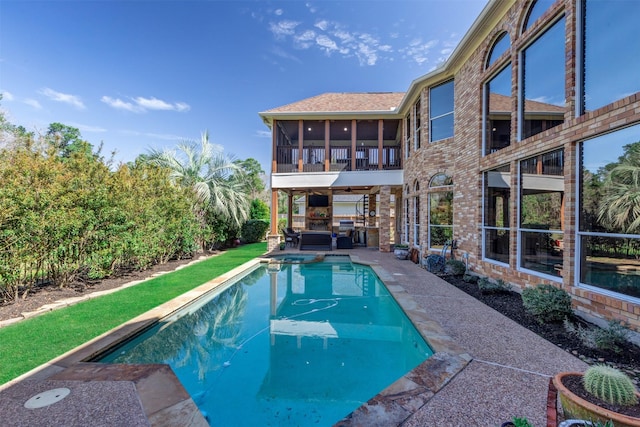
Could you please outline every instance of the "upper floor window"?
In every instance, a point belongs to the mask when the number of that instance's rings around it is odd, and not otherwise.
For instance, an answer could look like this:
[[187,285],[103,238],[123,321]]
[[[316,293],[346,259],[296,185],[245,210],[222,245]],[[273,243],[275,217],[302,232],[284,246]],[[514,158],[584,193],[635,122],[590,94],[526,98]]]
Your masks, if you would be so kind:
[[411,131],[412,133],[411,124],[411,113],[410,113],[406,115],[405,123],[406,121],[405,132],[405,146],[406,148],[405,153],[405,157],[409,157],[410,156],[411,144]]
[[524,139],[560,124],[564,122],[565,90],[565,19],[562,18],[547,30],[522,52],[522,70],[519,117],[520,131],[520,139]]
[[441,140],[447,138],[453,137],[454,129],[454,80],[448,82],[431,88],[430,91],[429,102],[430,124],[430,142]]
[[524,31],[531,27],[553,4],[557,0],[535,0],[533,4],[529,10],[527,17],[524,22],[523,31]]
[[508,33],[504,32],[497,38],[491,50],[487,60],[486,67],[488,67],[491,65],[509,49],[510,45],[510,39]]
[[580,93],[579,114],[594,110],[639,91],[640,83],[637,72],[640,67],[640,43],[632,41],[636,35],[637,20],[640,15],[640,2],[632,0],[604,1],[582,0],[580,9],[582,13],[581,37],[577,38],[581,41],[582,61],[577,61],[578,70],[577,74],[581,81],[577,88]]
[[415,125],[414,132],[414,145],[416,150],[420,148],[421,144],[421,111],[422,113],[421,104],[421,99],[419,99],[414,106],[414,121]]
[[511,86],[512,73],[511,64],[509,64],[485,84],[484,93],[483,123],[484,129],[484,155],[489,154],[497,151],[510,145],[511,136],[512,106]]

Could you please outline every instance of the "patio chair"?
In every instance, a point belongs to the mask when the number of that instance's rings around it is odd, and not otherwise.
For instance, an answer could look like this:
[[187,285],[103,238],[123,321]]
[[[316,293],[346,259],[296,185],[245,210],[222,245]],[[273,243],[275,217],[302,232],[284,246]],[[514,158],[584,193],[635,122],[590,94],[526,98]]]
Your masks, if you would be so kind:
[[299,240],[300,236],[300,233],[296,232],[292,229],[292,228],[288,227],[283,230],[283,232],[285,236],[285,242],[289,243],[290,241],[296,248],[298,245]]

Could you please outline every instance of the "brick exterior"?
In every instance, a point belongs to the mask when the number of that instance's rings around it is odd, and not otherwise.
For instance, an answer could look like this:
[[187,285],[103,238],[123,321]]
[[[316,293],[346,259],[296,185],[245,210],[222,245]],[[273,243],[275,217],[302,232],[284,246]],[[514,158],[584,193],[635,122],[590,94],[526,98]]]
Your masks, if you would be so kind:
[[[446,173],[454,178],[454,237],[458,242],[458,257],[468,253],[469,267],[479,275],[502,279],[521,288],[547,283],[559,286],[571,293],[574,298],[574,307],[579,313],[597,318],[616,319],[628,322],[635,330],[640,330],[640,305],[573,286],[575,282],[576,183],[576,165],[578,153],[578,142],[614,129],[640,122],[640,94],[631,95],[612,104],[579,117],[574,116],[576,99],[575,84],[575,7],[575,1],[560,1],[544,14],[542,19],[523,34],[519,33],[530,1],[516,1],[484,40],[453,75],[444,75],[437,81],[429,82],[430,87],[454,77],[455,81],[454,110],[454,138],[433,143],[428,142],[429,110],[429,86],[420,89],[422,104],[422,147],[416,151],[412,148],[404,166],[405,197],[413,198],[415,182],[420,182],[421,217],[420,242],[427,242],[427,202],[429,180],[438,173]],[[567,73],[565,85],[567,96],[564,124],[535,135],[522,142],[516,141],[516,132],[512,131],[510,146],[486,156],[482,156],[482,89],[484,84],[510,60],[512,67],[512,129],[516,129],[519,52],[541,28],[557,18],[563,12],[567,24],[565,48]],[[564,147],[565,168],[564,266],[561,279],[554,281],[517,270],[517,212],[518,164],[521,159]],[[511,165],[510,256],[509,267],[482,260],[482,172],[504,165]],[[486,58],[496,36],[506,30],[509,34],[512,46],[510,51],[485,70]],[[413,241],[413,229],[411,225],[409,242]],[[416,101],[406,103],[412,106]]]

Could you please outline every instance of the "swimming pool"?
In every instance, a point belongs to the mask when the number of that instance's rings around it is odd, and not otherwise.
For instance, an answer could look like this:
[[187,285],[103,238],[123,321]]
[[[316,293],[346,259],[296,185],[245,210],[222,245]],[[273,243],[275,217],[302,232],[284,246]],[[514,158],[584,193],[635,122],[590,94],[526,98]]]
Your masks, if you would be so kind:
[[212,425],[329,425],[335,423],[429,357],[432,351],[400,309],[370,267],[344,262],[349,257],[327,257],[326,261],[308,264],[276,264],[262,265],[241,279],[186,307],[102,358],[101,363],[166,363],[170,365],[195,402]]

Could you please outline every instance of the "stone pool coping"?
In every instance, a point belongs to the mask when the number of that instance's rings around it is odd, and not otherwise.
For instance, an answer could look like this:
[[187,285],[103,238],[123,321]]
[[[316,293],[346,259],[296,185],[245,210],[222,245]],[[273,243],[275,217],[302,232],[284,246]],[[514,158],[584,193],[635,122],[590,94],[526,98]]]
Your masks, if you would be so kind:
[[[90,411],[87,406],[92,407],[97,414],[107,409],[103,388],[109,387],[116,391],[125,384],[133,388],[139,399],[129,399],[129,408],[116,408],[115,412],[132,419],[146,419],[151,426],[204,426],[208,424],[171,369],[166,365],[110,365],[86,362],[214,289],[250,272],[270,259],[266,256],[252,260],[185,293],[14,379],[0,386],[0,413],[11,413],[13,420],[32,418],[39,411],[50,421],[53,413],[59,412],[59,416],[68,421],[72,421],[79,411]],[[335,425],[342,426],[369,425],[396,425],[401,423],[421,407],[471,361],[471,357],[448,336],[437,322],[431,319],[394,277],[376,263],[362,260],[354,253],[339,253],[337,251],[321,255],[348,255],[352,262],[371,266],[413,323],[435,352],[432,356]],[[27,410],[23,406],[25,398],[58,386],[70,388],[72,396],[82,388],[82,402],[64,403],[67,399],[40,410]],[[106,417],[113,426],[114,419]]]

